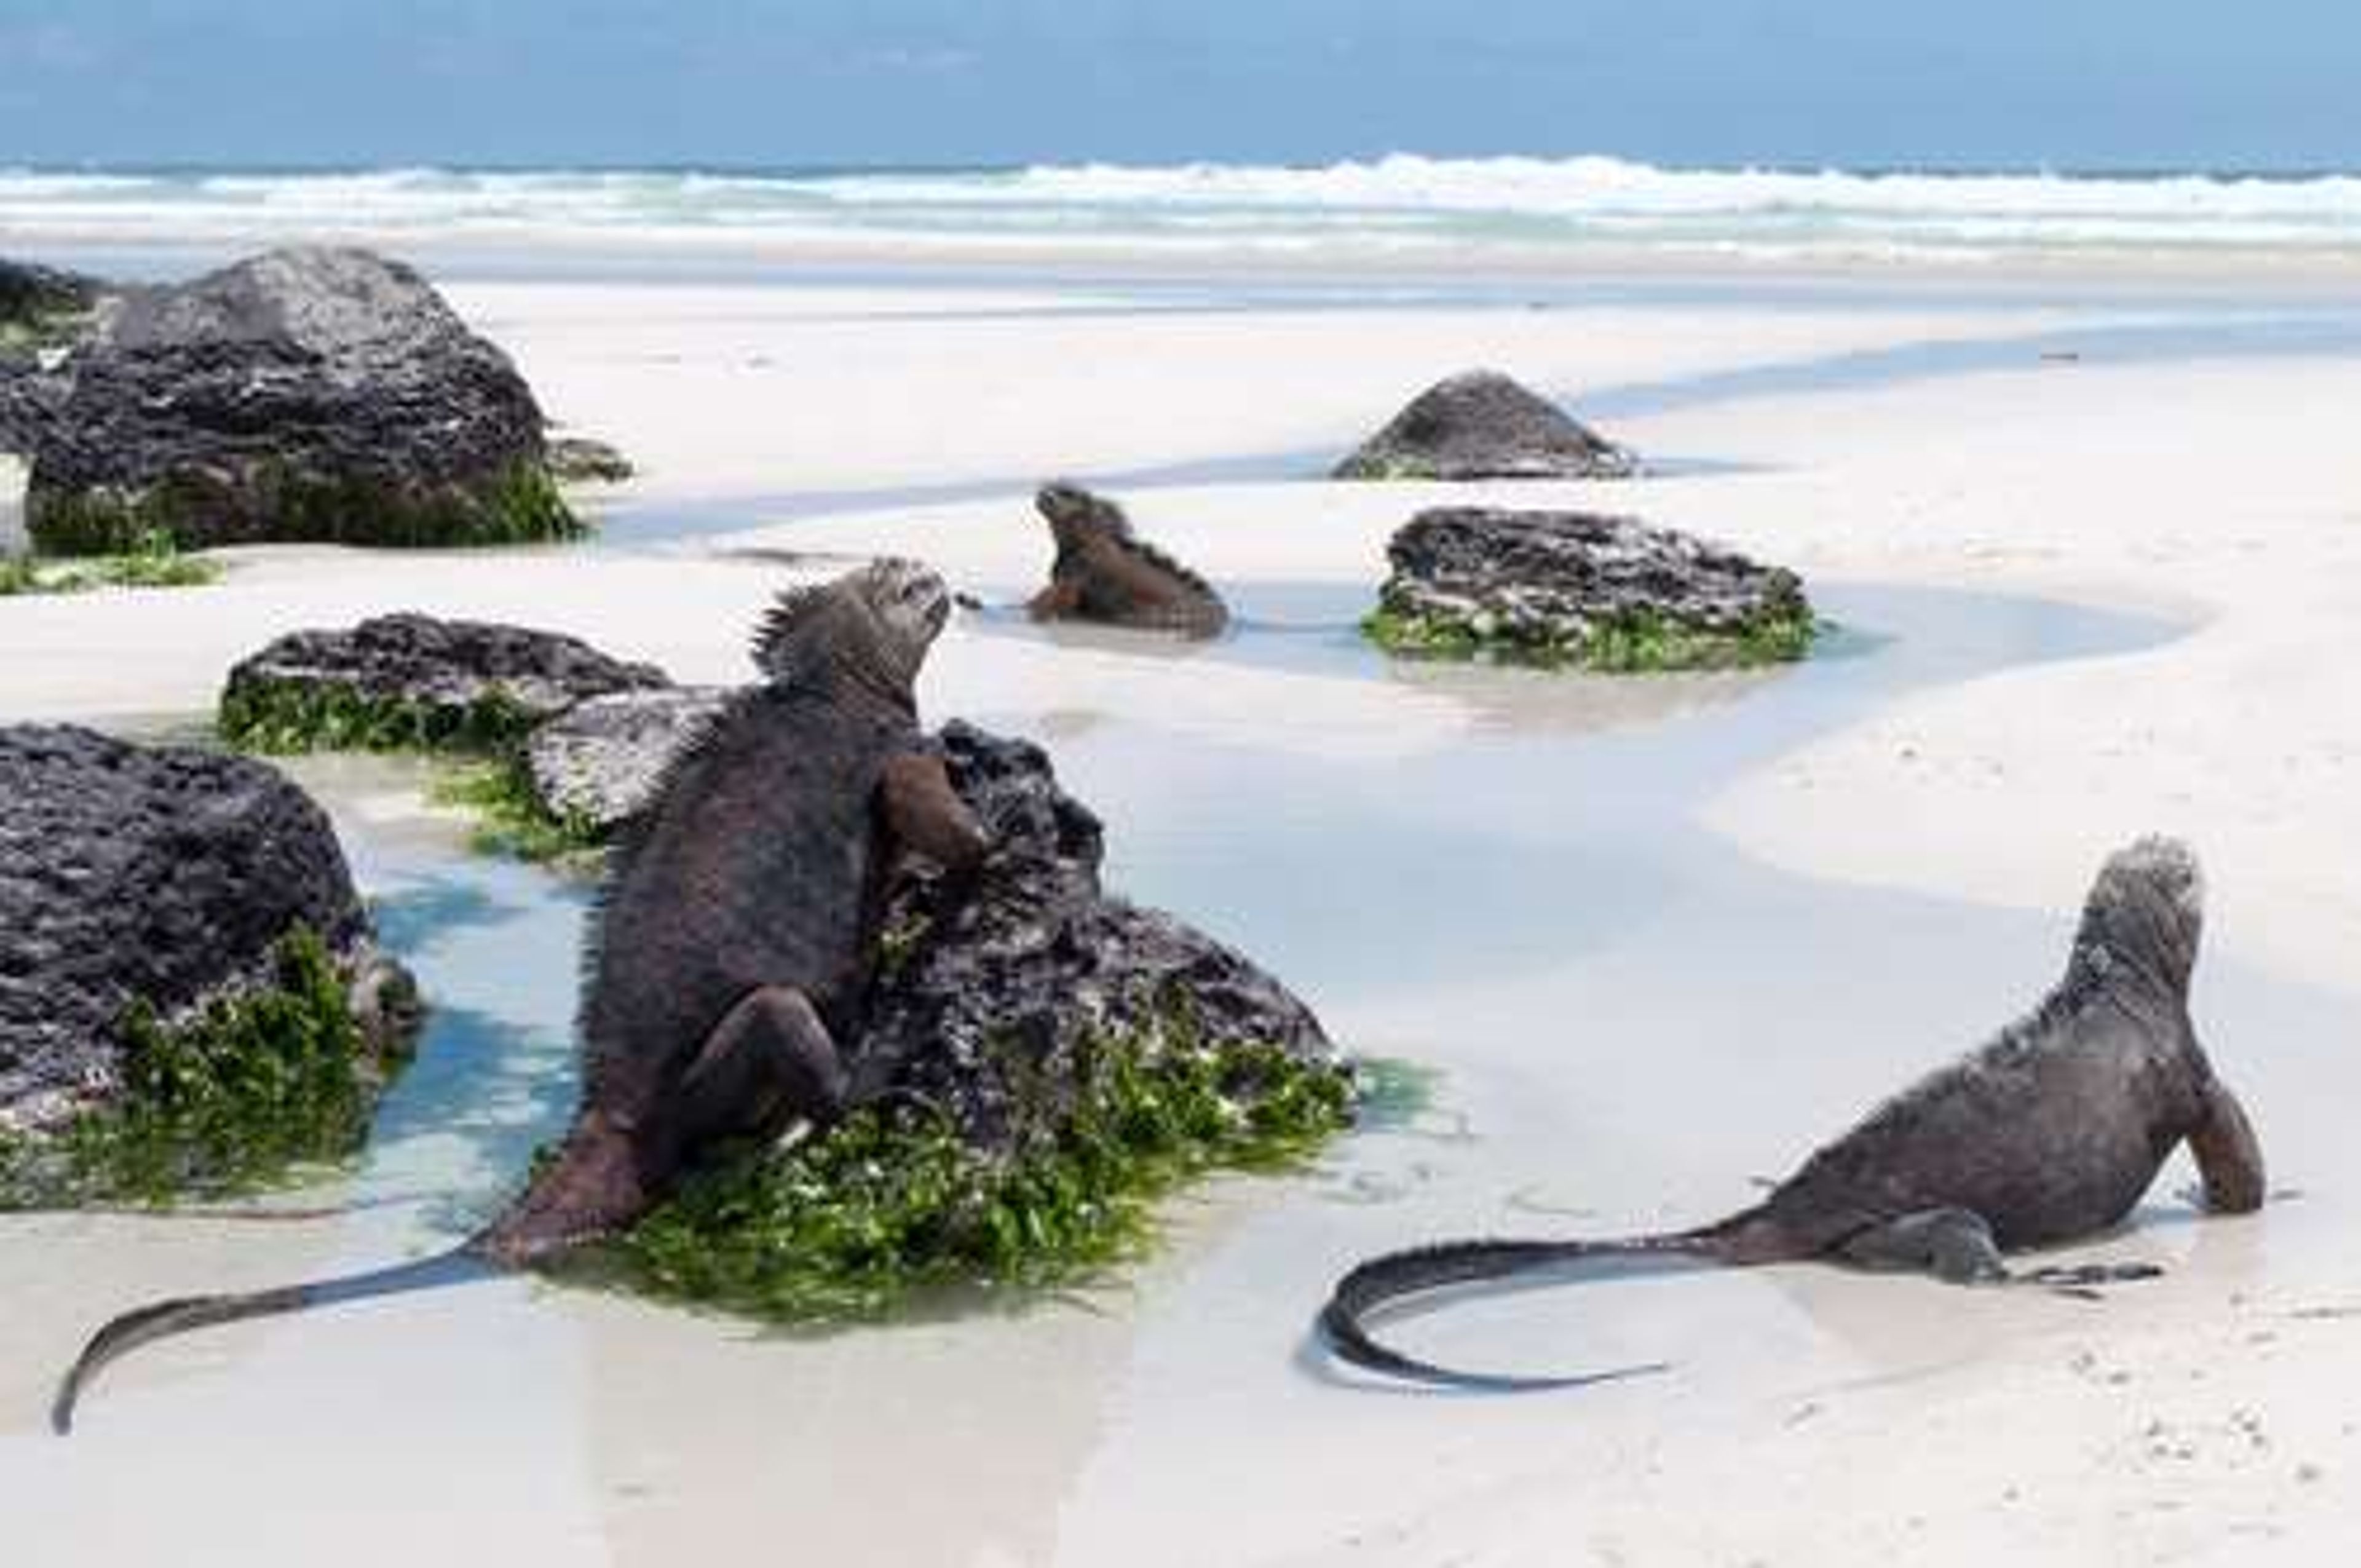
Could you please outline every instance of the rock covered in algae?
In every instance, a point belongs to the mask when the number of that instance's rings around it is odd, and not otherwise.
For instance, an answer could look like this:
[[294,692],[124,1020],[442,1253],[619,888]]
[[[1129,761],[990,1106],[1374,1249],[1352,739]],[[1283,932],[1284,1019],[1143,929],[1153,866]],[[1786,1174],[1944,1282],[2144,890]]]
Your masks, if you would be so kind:
[[1621,671],[1737,666],[1797,659],[1807,651],[1817,624],[1799,579],[1792,573],[1681,532],[1629,518],[1578,512],[1464,507],[1429,510],[1396,532],[1388,547],[1392,572],[1365,628],[1384,647],[1404,653],[1498,657],[1519,662]]
[[509,745],[548,720],[595,696],[668,687],[667,676],[653,665],[620,661],[569,635],[520,627],[402,613],[368,619],[347,630],[305,630],[280,636],[232,668],[220,702],[219,719],[225,735],[237,744],[262,751],[346,749],[488,750]]
[[[178,1031],[275,995],[289,982],[291,944],[324,963],[343,993],[326,1005],[332,1033],[365,1058],[346,1065],[368,1076],[399,1054],[416,1016],[406,976],[376,950],[369,923],[326,815],[291,783],[264,762],[189,748],[139,746],[72,726],[16,725],[0,733],[0,1135],[39,1132],[117,1102],[163,1075],[159,1056]],[[213,1062],[266,1079],[269,1064]]]
[[995,850],[972,880],[934,879],[909,885],[888,915],[888,950],[859,1052],[858,1080],[912,1091],[947,1111],[971,1142],[995,1146],[1023,1134],[1027,1118],[1052,1117],[1076,1089],[1071,1078],[1091,1039],[1184,1036],[1193,1049],[1272,1047],[1304,1063],[1345,1070],[1311,1009],[1272,976],[1234,949],[1171,916],[1111,896],[1100,883],[1104,832],[1097,816],[1061,789],[1047,755],[1038,747],[954,721],[939,734],[952,783],[994,837]]
[[548,473],[542,412],[523,378],[502,351],[471,331],[415,270],[359,249],[303,247],[269,252],[181,285],[132,291],[75,359],[71,389],[32,444],[26,520],[37,545],[57,554],[107,553],[159,531],[187,548],[275,540],[434,546],[524,542],[579,532]]

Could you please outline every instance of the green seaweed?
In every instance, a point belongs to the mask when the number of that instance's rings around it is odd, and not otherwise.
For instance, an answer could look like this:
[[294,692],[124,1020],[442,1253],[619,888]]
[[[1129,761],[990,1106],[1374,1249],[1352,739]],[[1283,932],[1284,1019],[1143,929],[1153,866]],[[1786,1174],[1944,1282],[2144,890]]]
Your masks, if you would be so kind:
[[1131,1034],[1087,1037],[1075,1046],[1073,1085],[1054,1114],[1018,1113],[1021,1131],[1011,1152],[990,1152],[965,1142],[947,1114],[924,1108],[862,1109],[825,1135],[785,1148],[742,1148],[691,1179],[675,1196],[588,1260],[589,1274],[645,1293],[790,1325],[824,1326],[878,1319],[922,1295],[961,1289],[1037,1291],[1087,1280],[1144,1255],[1157,1236],[1156,1203],[1190,1179],[1215,1170],[1281,1171],[1303,1162],[1352,1119],[1350,1074],[1268,1046],[1208,1046],[1183,1009],[1169,1008]]
[[1753,667],[1803,659],[1825,628],[1801,599],[1768,609],[1735,630],[1698,628],[1651,611],[1593,624],[1585,635],[1535,637],[1489,630],[1462,617],[1427,613],[1387,602],[1363,619],[1361,629],[1369,639],[1389,652],[1412,658],[1477,659],[1550,669],[1576,668],[1605,674],[1642,674]]
[[931,917],[922,913],[913,915],[896,923],[886,925],[878,934],[878,976],[884,980],[890,980],[899,975],[916,955],[932,924]]
[[401,1062],[374,1058],[351,1011],[345,981],[319,935],[298,925],[274,948],[270,986],[241,995],[214,999],[186,1019],[163,1024],[145,1003],[133,1003],[121,1017],[122,1080],[118,1097],[42,1133],[0,1133],[0,1210],[120,1203],[164,1206],[181,1199],[236,1195],[270,1187],[302,1168],[346,1158],[363,1143],[376,1089]]
[[414,489],[365,475],[324,476],[306,472],[281,458],[252,461],[235,479],[174,472],[144,486],[100,486],[71,493],[36,488],[27,497],[27,530],[40,550],[61,556],[119,553],[142,537],[159,533],[186,547],[221,542],[311,542],[409,548],[523,544],[578,539],[589,527],[567,506],[544,459],[520,458],[480,482]]
[[186,526],[181,488],[166,481],[143,490],[103,486],[74,493],[51,492],[37,486],[27,492],[24,526],[36,550],[62,557],[123,554],[139,540],[161,535],[178,546],[193,547],[214,543]]
[[1430,459],[1404,455],[1397,455],[1382,458],[1356,457],[1341,469],[1338,477],[1345,479],[1381,482],[1435,481],[1442,477],[1441,469]]
[[223,740],[243,751],[279,755],[322,751],[401,751],[494,754],[512,747],[546,718],[495,685],[466,705],[431,704],[368,694],[353,685],[245,674],[235,678],[224,691],[215,718]]
[[450,764],[433,780],[428,795],[435,804],[465,808],[478,818],[469,843],[478,852],[581,869],[595,867],[613,835],[585,812],[550,810],[534,788],[522,756],[512,750],[490,760]]
[[30,555],[0,557],[0,598],[27,595],[80,593],[107,587],[174,587],[205,586],[219,581],[225,571],[218,562],[182,554],[169,534],[152,532],[137,538],[125,553],[61,565]]
[[338,751],[409,751],[446,759],[427,790],[434,804],[464,808],[477,818],[469,841],[478,852],[585,869],[604,850],[613,834],[585,813],[550,810],[533,788],[522,753],[522,742],[548,717],[524,707],[496,685],[466,706],[436,705],[371,696],[349,685],[248,674],[233,680],[218,705],[215,728],[225,742],[243,751],[273,756]]
[[42,303],[38,299],[14,314],[0,313],[0,351],[25,353],[69,346],[88,329],[94,318],[90,306],[74,302]]

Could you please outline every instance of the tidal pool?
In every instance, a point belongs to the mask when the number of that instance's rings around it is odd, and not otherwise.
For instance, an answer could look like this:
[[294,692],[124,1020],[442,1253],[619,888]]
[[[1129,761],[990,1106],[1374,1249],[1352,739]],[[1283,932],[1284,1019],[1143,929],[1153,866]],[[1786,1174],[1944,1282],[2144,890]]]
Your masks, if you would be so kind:
[[[333,806],[387,941],[418,970],[435,1007],[417,1066],[389,1098],[347,1193],[376,1205],[321,1226],[49,1215],[0,1221],[0,1477],[14,1554],[27,1562],[674,1563],[763,1543],[816,1561],[930,1564],[1276,1562],[1465,1491],[1470,1444],[1530,1433],[1607,1464],[1636,1409],[1656,1422],[1713,1421],[1744,1402],[1947,1365],[2086,1308],[1801,1268],[1699,1275],[1485,1298],[1398,1326],[1400,1343],[1455,1363],[1533,1370],[1670,1358],[1675,1375],[1559,1400],[1475,1401],[1344,1387],[1304,1354],[1308,1318],[1336,1273],[1364,1253],[1465,1232],[1613,1232],[1697,1223],[1736,1207],[1885,1092],[2029,1006],[2057,973],[2080,885],[2035,916],[1811,882],[1755,864],[1696,824],[1699,806],[1735,775],[1905,692],[2039,660],[2125,655],[2176,634],[2169,625],[2051,604],[1886,589],[1829,589],[1823,607],[1847,631],[1826,657],[1774,673],[1620,681],[1388,661],[1356,641],[1343,603],[1279,585],[1241,596],[1247,624],[1233,640],[1191,647],[1060,632],[1141,657],[1319,669],[1459,706],[1472,720],[1449,740],[1376,763],[1307,756],[1243,720],[1232,734],[1161,727],[1152,714],[1028,708],[1019,692],[970,718],[1044,740],[1069,787],[1107,818],[1110,885],[1202,924],[1296,985],[1351,1049],[1422,1063],[1440,1075],[1424,1113],[1357,1134],[1297,1178],[1227,1180],[1174,1206],[1171,1246],[1124,1282],[1002,1311],[802,1338],[582,1291],[500,1278],[169,1342],[110,1374],[70,1444],[39,1428],[50,1380],[97,1320],[154,1295],[305,1278],[447,1245],[493,1207],[569,1111],[581,884],[465,851],[456,828],[417,813],[415,766],[373,760],[304,762],[297,771]],[[2201,1014],[2218,1060],[2256,1108],[2282,1172],[2337,1135],[2316,1045],[2353,1027],[2353,1003],[2277,985],[2214,959],[2201,968]],[[2257,1280],[2272,1266],[2266,1239],[2312,1225],[2304,1203],[2235,1229],[2181,1223],[2169,1179],[2117,1251]],[[2171,1281],[2103,1309],[2137,1314],[2171,1299]]]

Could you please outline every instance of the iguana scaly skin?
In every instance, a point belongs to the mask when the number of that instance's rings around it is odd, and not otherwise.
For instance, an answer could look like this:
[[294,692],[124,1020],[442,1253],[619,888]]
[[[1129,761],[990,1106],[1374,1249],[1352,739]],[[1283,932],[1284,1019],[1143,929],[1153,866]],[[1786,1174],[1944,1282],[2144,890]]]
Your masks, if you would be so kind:
[[1038,493],[1035,506],[1050,528],[1056,549],[1050,583],[1028,603],[1028,613],[1036,620],[1079,620],[1144,629],[1176,630],[1195,636],[1213,636],[1227,624],[1227,609],[1214,590],[1198,575],[1136,535],[1120,507],[1074,485],[1052,482]]
[[566,1140],[506,1211],[478,1234],[443,1256],[342,1280],[162,1303],[119,1318],[97,1333],[59,1391],[53,1424],[68,1431],[78,1392],[99,1367],[139,1343],[182,1330],[444,1281],[470,1262],[503,1268],[537,1265],[630,1224],[663,1198],[695,1155],[719,1140],[833,1121],[842,1112],[847,1073],[835,1044],[858,1033],[890,868],[906,848],[956,869],[982,856],[985,836],[958,798],[918,728],[912,684],[950,607],[943,583],[914,563],[884,560],[836,582],[785,595],[758,635],[754,657],[768,679],[737,697],[677,760],[637,828],[615,850],[588,938],[580,1027],[587,1067],[581,1108]]
[[1397,1376],[1473,1387],[1556,1387],[1663,1369],[1646,1365],[1559,1378],[1455,1374],[1378,1345],[1363,1327],[1367,1312],[1398,1298],[1592,1259],[1660,1255],[1730,1266],[1817,1260],[1923,1271],[1950,1281],[2077,1285],[2155,1272],[2151,1269],[2048,1269],[2013,1276],[2001,1254],[2091,1237],[2119,1223],[2148,1188],[2166,1157],[2185,1141],[2196,1157],[2209,1210],[2236,1214],[2258,1209],[2266,1195],[2263,1156],[2242,1107],[2210,1068],[2186,1005],[2202,927],[2202,888],[2195,859],[2178,842],[2148,838],[2113,856],[2089,895],[2066,975],[2035,1012],[1968,1057],[1927,1075],[1816,1154],[1755,1207],[1696,1231],[1611,1240],[1468,1241],[1414,1249],[1365,1262],[1341,1279],[1319,1321],[1329,1345],[1348,1363]]

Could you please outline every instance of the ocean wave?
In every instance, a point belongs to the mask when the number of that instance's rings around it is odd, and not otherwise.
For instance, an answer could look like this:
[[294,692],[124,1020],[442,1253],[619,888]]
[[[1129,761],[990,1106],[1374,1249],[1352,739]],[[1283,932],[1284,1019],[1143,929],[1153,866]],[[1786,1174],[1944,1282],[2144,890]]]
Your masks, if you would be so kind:
[[1609,157],[1444,159],[1405,154],[1325,166],[1071,164],[978,171],[468,170],[424,167],[333,172],[0,170],[0,232],[30,244],[262,243],[342,238],[421,245],[483,240],[779,249],[843,244],[999,247],[1286,249],[1315,245],[1336,252],[1604,245],[1734,254],[1917,257],[2024,250],[2271,248],[2361,251],[2361,177],[2340,173],[2297,177],[2181,173],[2158,176],[1669,169]]
[[2361,178],[2341,174],[2290,178],[2191,173],[2137,177],[2048,173],[1975,174],[1765,170],[1673,170],[1607,157],[1446,159],[1401,153],[1372,161],[1304,167],[1195,164],[1159,168],[1096,164],[1034,167],[1000,177],[918,178],[878,176],[848,182],[848,200],[1263,206],[1528,214],[1551,217],[1850,214],[2075,216],[2203,223],[2227,217],[2361,221]]

